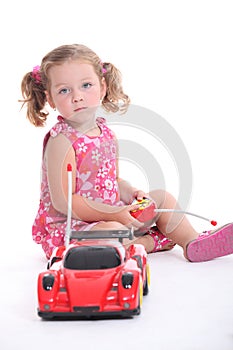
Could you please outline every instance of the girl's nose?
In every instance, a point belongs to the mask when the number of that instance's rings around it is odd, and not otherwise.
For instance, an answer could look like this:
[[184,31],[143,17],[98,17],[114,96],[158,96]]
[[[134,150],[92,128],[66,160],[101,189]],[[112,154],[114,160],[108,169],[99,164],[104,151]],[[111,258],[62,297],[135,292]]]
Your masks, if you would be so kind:
[[77,103],[78,102],[83,101],[83,97],[77,94],[74,96],[73,97],[73,103]]

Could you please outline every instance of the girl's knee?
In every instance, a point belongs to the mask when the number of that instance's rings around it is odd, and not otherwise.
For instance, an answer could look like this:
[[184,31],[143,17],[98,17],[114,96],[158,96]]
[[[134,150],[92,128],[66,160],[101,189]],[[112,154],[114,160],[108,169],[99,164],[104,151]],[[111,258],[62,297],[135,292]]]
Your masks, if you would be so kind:
[[106,221],[108,222],[103,222],[99,223],[93,227],[92,228],[91,230],[123,230],[128,228],[126,227],[122,224],[118,222],[114,221]]
[[172,203],[174,202],[175,204],[176,200],[172,194],[166,191],[161,189],[162,190],[156,190],[149,192],[149,197],[154,200],[158,208],[164,204],[165,203],[172,202]]

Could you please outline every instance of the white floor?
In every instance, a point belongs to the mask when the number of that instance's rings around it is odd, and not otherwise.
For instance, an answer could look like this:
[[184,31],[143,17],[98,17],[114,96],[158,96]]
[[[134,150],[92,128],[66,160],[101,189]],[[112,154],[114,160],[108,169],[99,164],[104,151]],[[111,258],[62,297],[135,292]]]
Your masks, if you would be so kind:
[[149,294],[144,297],[141,315],[137,316],[132,319],[99,320],[95,321],[43,321],[37,315],[37,293],[36,286],[38,273],[46,268],[46,261],[42,256],[40,247],[27,241],[27,246],[17,247],[17,241],[10,249],[2,251],[1,274],[1,317],[0,346],[1,350],[29,349],[40,350],[44,348],[49,349],[87,349],[139,349],[152,347],[157,350],[168,350],[172,349],[187,350],[233,350],[233,255],[217,259],[210,262],[194,264],[188,262],[184,259],[180,248],[176,247],[171,251],[154,254],[149,256],[149,260],[151,268],[151,284]]

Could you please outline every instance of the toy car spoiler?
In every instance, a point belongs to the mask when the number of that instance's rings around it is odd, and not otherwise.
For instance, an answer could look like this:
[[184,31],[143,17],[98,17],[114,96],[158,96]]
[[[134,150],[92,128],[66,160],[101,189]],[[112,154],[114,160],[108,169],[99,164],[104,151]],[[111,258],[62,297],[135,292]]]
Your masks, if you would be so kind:
[[101,230],[97,230],[95,231],[71,231],[70,238],[71,239],[81,240],[88,239],[110,239],[108,238],[114,239],[118,239],[122,244],[123,239],[126,238],[132,240],[134,237],[133,230],[107,230],[105,231]]

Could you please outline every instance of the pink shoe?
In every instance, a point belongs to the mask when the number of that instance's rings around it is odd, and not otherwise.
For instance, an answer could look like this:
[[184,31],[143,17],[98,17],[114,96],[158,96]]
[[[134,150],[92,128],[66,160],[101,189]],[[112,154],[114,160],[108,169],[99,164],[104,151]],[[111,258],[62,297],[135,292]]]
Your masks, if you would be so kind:
[[233,253],[233,223],[223,226],[216,230],[203,232],[198,238],[192,241],[187,245],[186,250],[186,255],[188,260],[192,262],[201,262],[211,260],[215,258],[227,255]]
[[[171,242],[173,241],[169,239],[161,233],[159,232],[157,227],[155,226],[153,227],[151,227],[149,231],[146,234],[150,235],[153,238],[154,242],[154,249],[149,253],[154,253],[160,251],[171,249],[175,246],[175,243]],[[163,248],[169,243],[173,245],[171,248]]]

